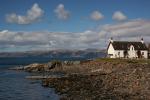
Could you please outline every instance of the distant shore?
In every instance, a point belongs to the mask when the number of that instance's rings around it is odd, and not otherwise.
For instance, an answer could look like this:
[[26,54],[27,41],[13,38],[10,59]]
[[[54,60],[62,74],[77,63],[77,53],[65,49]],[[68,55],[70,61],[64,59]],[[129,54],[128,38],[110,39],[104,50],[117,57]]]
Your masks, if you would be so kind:
[[[37,77],[42,80],[42,85],[46,87],[51,87],[55,88],[56,92],[61,95],[61,99],[66,100],[66,99],[70,100],[85,99],[92,100],[103,99],[108,100],[112,99],[119,100],[121,99],[126,100],[146,100],[150,99],[150,60],[144,59],[138,59],[140,60],[132,59],[116,59],[100,58],[100,59],[85,61],[74,61],[70,62],[55,61],[43,64],[32,64],[27,66],[23,66],[17,69],[18,70],[24,70],[29,72],[50,73],[54,72],[57,73],[63,73],[65,74],[61,77],[53,76],[49,75],[46,77]],[[34,79],[34,75],[32,78]]]

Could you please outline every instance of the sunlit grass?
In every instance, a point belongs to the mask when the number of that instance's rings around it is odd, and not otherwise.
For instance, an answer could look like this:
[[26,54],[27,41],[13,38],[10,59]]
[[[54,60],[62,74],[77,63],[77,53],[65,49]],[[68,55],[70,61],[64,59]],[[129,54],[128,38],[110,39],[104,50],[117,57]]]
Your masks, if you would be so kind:
[[141,63],[146,63],[150,64],[150,59],[129,59],[115,58],[98,58],[94,61],[108,62],[114,63],[112,62],[119,63],[136,63],[139,64],[137,63],[143,64]]

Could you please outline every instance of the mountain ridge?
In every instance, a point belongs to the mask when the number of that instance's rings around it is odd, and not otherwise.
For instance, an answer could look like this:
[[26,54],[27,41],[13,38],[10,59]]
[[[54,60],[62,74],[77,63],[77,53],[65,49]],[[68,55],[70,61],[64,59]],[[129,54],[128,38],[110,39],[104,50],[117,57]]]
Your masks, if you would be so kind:
[[105,50],[93,49],[87,49],[83,50],[58,50],[42,51],[43,50],[39,51],[31,51],[15,52],[0,52],[0,57],[35,57],[39,56],[44,57],[49,57],[53,58],[62,57],[97,57],[101,55],[105,55]]

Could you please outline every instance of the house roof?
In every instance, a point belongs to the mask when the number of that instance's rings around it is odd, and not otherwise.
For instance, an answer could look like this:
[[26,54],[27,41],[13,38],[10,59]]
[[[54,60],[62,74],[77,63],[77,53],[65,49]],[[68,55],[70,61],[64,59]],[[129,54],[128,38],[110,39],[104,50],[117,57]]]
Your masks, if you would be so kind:
[[121,41],[113,41],[112,44],[115,50],[128,50],[131,45],[133,45],[135,50],[148,50],[148,49],[145,43],[139,42],[135,42]]

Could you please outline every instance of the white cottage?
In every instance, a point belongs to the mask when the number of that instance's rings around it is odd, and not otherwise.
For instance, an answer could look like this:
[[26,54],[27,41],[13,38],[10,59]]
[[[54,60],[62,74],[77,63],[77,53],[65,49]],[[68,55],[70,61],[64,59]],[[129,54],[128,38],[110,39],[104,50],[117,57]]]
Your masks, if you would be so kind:
[[145,42],[144,44],[143,37],[140,42],[136,42],[122,41],[113,41],[112,37],[107,48],[107,56],[110,58],[148,58],[148,47],[147,49]]

